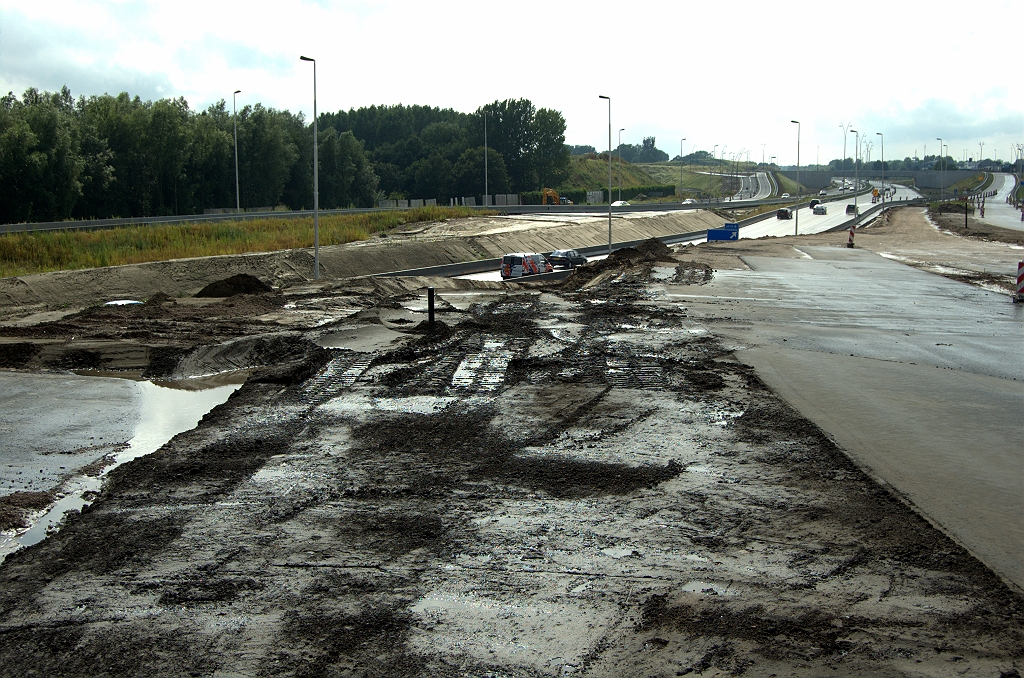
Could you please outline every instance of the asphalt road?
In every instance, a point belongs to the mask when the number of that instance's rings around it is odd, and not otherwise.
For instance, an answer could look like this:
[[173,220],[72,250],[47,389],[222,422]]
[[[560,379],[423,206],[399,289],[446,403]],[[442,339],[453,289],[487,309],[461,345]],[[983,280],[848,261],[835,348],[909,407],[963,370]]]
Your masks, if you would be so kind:
[[797,246],[801,258],[742,257],[751,271],[719,271],[711,283],[702,287],[666,286],[669,294],[697,316],[716,317],[715,333],[734,339],[737,358],[755,367],[762,379],[807,418],[819,425],[860,463],[1001,575],[1024,589],[1024,449],[1021,445],[1021,416],[1024,411],[1024,305],[1012,304],[1006,296],[904,266],[863,250]]
[[996,190],[997,194],[985,200],[985,218],[979,218],[977,210],[974,215],[980,221],[996,226],[1018,230],[1024,230],[1024,222],[1021,218],[1022,211],[1006,203],[1006,199],[1015,186],[1014,178],[1010,174],[1004,173],[996,173],[994,179],[991,190]]

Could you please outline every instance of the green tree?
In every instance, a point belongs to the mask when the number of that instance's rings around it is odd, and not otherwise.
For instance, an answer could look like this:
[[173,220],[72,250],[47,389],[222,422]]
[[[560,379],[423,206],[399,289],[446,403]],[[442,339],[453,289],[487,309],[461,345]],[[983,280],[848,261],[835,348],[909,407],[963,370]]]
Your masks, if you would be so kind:
[[287,124],[288,114],[265,108],[260,104],[245,107],[238,114],[239,169],[243,207],[275,207],[279,202],[300,152],[288,133]]
[[[484,166],[484,150],[481,146],[464,151],[452,168],[454,195],[461,197],[476,196],[483,196],[485,187]],[[488,147],[487,158],[487,189],[492,195],[498,193],[507,193],[509,189],[509,179],[505,165],[501,155],[495,150]]]
[[533,140],[530,158],[533,171],[537,178],[539,186],[560,186],[568,175],[570,159],[570,154],[564,143],[566,124],[561,112],[543,108],[537,111],[533,123]]
[[361,143],[349,132],[339,134],[334,128],[328,127],[325,132],[321,133],[318,142],[320,206],[326,209],[343,208],[353,206],[366,207],[373,206],[377,185],[377,178],[365,157]]
[[440,154],[435,154],[415,162],[406,169],[406,183],[410,188],[409,195],[416,198],[435,198],[442,203],[447,203],[449,198],[453,197],[453,164]]

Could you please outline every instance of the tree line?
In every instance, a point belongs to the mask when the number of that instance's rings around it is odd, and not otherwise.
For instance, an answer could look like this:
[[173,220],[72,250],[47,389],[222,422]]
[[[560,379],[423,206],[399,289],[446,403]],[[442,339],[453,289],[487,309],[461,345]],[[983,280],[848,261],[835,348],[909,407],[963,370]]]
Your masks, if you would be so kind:
[[[237,122],[238,185],[241,208],[284,207],[295,209],[313,208],[313,129],[302,115],[254,104],[242,107],[234,116],[223,99],[202,111],[191,110],[185,98],[144,101],[127,93],[74,98],[66,87],[52,93],[30,88],[19,98],[12,93],[0,98],[0,223],[191,214],[214,208],[235,208],[235,126]],[[565,121],[557,110],[536,109],[530,101],[521,99],[492,102],[472,114],[423,106],[377,106],[321,114],[318,126],[319,202],[324,209],[374,205],[383,197],[434,198],[443,203],[454,197],[484,194],[483,115],[487,115],[487,164],[489,193],[516,192],[557,184],[568,172],[569,153],[564,147]]]

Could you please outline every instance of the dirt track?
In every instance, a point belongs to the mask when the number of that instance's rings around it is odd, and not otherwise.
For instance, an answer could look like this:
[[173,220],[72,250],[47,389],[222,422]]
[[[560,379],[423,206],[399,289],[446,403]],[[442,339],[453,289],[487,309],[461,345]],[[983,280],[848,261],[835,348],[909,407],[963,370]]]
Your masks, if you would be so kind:
[[[0,366],[21,369],[132,369],[168,377],[263,365],[231,399],[159,452],[120,467],[92,507],[42,543],[14,554],[0,568],[0,661],[9,675],[352,675],[381,676],[688,675],[1016,675],[1024,654],[1024,601],[976,560],[871,481],[822,432],[791,410],[728,352],[703,321],[651,291],[653,274],[698,284],[716,269],[741,267],[740,252],[796,257],[788,238],[686,248],[676,256],[654,246],[582,269],[560,286],[507,290],[500,285],[438,280],[440,322],[432,329],[424,323],[423,279],[337,281],[258,295],[202,300],[156,296],[143,306],[95,307],[46,323],[1,329]],[[858,234],[858,245],[978,280],[1016,255],[1005,246],[956,240],[906,215]],[[801,242],[840,245],[845,233],[801,238]]]

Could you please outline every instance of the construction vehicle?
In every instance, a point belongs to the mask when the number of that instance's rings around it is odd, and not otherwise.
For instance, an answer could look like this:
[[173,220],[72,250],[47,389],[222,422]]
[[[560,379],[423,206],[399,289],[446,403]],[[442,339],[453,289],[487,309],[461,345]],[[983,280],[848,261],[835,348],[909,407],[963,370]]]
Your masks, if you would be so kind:
[[560,197],[557,191],[553,189],[547,188],[542,188],[542,205],[546,205],[549,197],[552,199],[552,204],[556,205],[560,204]]

